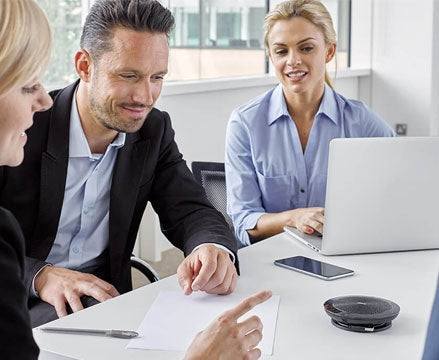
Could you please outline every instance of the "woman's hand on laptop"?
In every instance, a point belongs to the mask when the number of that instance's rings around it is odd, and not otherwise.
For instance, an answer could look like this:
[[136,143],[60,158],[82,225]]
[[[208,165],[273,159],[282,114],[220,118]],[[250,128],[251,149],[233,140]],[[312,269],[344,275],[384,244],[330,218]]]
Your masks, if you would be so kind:
[[310,208],[302,208],[291,210],[287,212],[289,216],[289,220],[286,225],[291,226],[296,228],[300,231],[307,234],[312,234],[316,233],[323,234],[324,214],[324,207],[312,207]]
[[275,213],[266,213],[259,218],[256,226],[252,229],[247,230],[251,242],[253,243],[258,241],[283,232],[284,225],[297,228],[300,231],[307,234],[322,234],[323,230],[324,214],[324,207],[313,207],[311,208],[302,208]]

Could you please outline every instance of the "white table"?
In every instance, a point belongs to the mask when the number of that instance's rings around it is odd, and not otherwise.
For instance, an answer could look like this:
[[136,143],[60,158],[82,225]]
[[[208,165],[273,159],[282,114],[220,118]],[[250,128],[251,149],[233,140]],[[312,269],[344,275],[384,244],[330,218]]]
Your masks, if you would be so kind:
[[[268,359],[335,359],[375,360],[384,359],[412,360],[421,358],[439,267],[439,250],[324,257],[285,235],[281,234],[239,251],[241,274],[236,291],[240,293],[253,293],[259,290],[268,289],[281,296],[273,355],[264,357]],[[129,329],[136,330],[160,290],[168,289],[174,290],[179,288],[175,275],[168,278],[82,311],[54,321],[50,325],[67,327]],[[383,297],[398,303],[401,308],[400,315],[394,320],[391,328],[383,332],[368,334],[355,333],[342,330],[332,325],[323,308],[323,303],[329,298],[350,294],[359,294]],[[42,333],[34,328],[35,339],[41,348],[81,359],[181,359],[184,354],[176,352],[152,351],[125,349],[128,340],[100,337]],[[354,276],[331,281],[325,281],[273,265],[273,260],[296,255],[304,255],[355,270]]]

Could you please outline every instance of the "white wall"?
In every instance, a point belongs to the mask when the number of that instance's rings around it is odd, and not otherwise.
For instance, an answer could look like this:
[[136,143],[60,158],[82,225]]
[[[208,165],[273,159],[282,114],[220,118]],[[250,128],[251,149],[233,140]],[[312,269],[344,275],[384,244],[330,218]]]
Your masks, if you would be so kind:
[[158,108],[166,111],[170,114],[176,135],[176,141],[188,164],[193,161],[224,161],[224,153],[225,135],[228,118],[233,109],[261,93],[271,88],[275,81],[270,77],[261,82],[257,82],[249,88],[246,83],[247,79],[236,80],[225,89],[216,89],[215,81],[209,81],[210,85],[203,88],[196,92],[188,93],[184,91],[172,92],[165,88],[157,105]]
[[351,68],[371,68],[371,57],[372,35],[372,18],[373,0],[351,0],[351,50]]
[[[373,0],[372,32],[371,81],[371,102],[373,109],[391,124],[408,123],[408,135],[430,135],[434,121],[431,116],[433,90],[438,91],[437,62],[439,56],[438,51],[437,23],[432,22],[435,15],[437,19],[438,6],[433,6],[436,0]],[[436,39],[433,43],[434,25],[436,29]],[[434,53],[436,58],[435,69],[433,65],[433,57]]]
[[439,136],[439,1],[433,1],[433,19],[432,42],[433,46],[432,63],[432,70],[431,75],[432,81],[430,102],[431,100],[430,115],[430,135]]

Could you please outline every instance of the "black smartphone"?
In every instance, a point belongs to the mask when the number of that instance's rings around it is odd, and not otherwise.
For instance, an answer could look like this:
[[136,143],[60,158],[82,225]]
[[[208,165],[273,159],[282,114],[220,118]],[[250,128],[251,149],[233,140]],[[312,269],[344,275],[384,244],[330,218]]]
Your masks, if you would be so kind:
[[349,269],[323,262],[313,259],[302,256],[296,256],[287,258],[275,260],[273,264],[290,269],[313,276],[326,280],[331,280],[353,275],[354,271]]

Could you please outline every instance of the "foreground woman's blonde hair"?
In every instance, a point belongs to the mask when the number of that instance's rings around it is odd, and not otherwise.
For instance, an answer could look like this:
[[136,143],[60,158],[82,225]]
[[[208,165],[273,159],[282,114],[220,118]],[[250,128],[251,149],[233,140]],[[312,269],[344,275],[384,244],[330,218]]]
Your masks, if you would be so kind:
[[52,43],[50,26],[44,13],[35,0],[0,0],[0,97],[16,87],[22,86],[35,77],[41,76],[49,63]]

